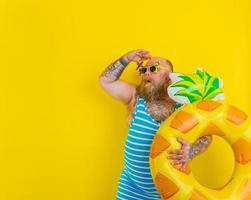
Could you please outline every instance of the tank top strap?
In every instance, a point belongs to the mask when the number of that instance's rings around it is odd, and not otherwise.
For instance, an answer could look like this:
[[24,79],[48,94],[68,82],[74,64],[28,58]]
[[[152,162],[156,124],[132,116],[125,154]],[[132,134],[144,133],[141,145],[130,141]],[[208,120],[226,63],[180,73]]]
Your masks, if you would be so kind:
[[146,111],[147,107],[146,102],[144,98],[142,96],[138,96],[137,100],[136,111],[139,107],[143,107]]

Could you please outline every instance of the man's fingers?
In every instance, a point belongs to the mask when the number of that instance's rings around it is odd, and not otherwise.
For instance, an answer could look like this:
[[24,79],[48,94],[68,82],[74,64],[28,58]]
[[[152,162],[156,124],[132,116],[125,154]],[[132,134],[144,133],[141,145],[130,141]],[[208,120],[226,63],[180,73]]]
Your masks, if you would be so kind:
[[182,150],[171,150],[167,153],[172,154],[182,155],[184,152]]
[[142,49],[139,49],[135,51],[139,52],[150,52],[148,50]]
[[138,56],[137,55],[134,59],[135,62],[140,63],[140,62],[142,59]]
[[174,165],[178,165],[182,164],[182,165],[187,162],[184,160],[177,160],[175,161],[174,161],[170,164]]
[[185,162],[185,164],[184,162],[180,168],[180,171],[184,171],[187,167],[188,166],[188,162]]
[[144,56],[148,56],[149,55],[149,51],[138,51],[140,52],[136,52],[136,54],[143,57]]
[[168,156],[167,158],[171,160],[180,160],[184,158],[183,155],[178,155],[176,156]]
[[134,51],[136,54],[145,54],[149,53],[149,51],[141,49]]
[[143,49],[140,49],[133,51],[132,57],[133,55],[133,61],[139,62],[140,61],[146,60],[151,58],[149,51]]
[[146,54],[147,55],[140,54],[136,56],[139,56],[142,60],[146,60],[151,58],[151,56]]
[[185,140],[182,138],[177,138],[178,142],[179,142],[183,145],[188,145],[189,143]]
[[149,54],[144,54],[143,53],[142,58],[146,59],[150,59],[152,56]]
[[170,164],[174,165],[177,165],[181,164],[181,161],[175,161]]

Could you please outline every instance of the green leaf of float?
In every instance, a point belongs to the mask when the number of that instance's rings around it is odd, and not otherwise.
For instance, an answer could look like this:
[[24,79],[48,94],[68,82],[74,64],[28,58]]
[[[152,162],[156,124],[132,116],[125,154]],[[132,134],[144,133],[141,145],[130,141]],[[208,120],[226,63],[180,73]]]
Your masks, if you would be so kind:
[[211,84],[210,83],[210,87],[207,92],[204,96],[204,98],[207,98],[207,96],[214,92],[216,90],[220,89],[222,91],[219,87],[219,79],[218,78],[214,78]]
[[192,82],[190,83],[196,84],[196,82],[190,77],[184,75],[180,75],[179,78],[181,78],[185,81]]
[[180,80],[176,82],[171,85],[172,86],[176,87],[176,85],[182,84],[187,85],[191,85],[189,86],[194,85],[194,83],[183,80]]
[[194,93],[189,92],[186,90],[181,90],[177,92],[176,92],[174,96],[183,96],[188,98],[191,103],[192,103],[198,100],[201,100],[201,96],[198,95]]
[[198,88],[195,84],[188,85],[183,83],[182,85],[181,81],[182,82],[181,80],[179,84],[178,82],[176,83],[172,86],[170,87],[181,87],[185,89],[189,92],[194,93],[200,96],[201,98],[202,96],[202,94]]
[[170,85],[173,88],[179,88],[179,91],[174,94],[174,96],[183,96],[187,98],[191,103],[197,100],[208,99],[212,99],[216,97],[218,95],[223,93],[222,89],[219,89],[220,79],[216,77],[214,77],[210,74],[202,70],[197,69],[196,73],[192,75],[178,75],[181,80]]
[[186,88],[191,87],[194,85],[196,85],[191,82],[188,82],[184,80],[179,80],[181,81],[178,81],[174,83],[171,85],[169,86],[172,87],[182,87]]
[[213,83],[212,81],[212,86],[215,88],[219,88],[220,83],[219,85],[220,81],[219,78],[214,78]]
[[198,68],[196,72],[196,73],[201,80],[204,80],[204,72],[199,70]]
[[[206,79],[204,85],[204,94],[207,93],[207,92],[210,87],[210,86],[209,82],[212,77],[208,72],[205,72],[206,77],[205,75]],[[207,95],[202,95],[205,96]]]
[[221,88],[219,88],[215,90],[206,97],[202,99],[205,99],[203,100],[208,99],[212,99],[217,96],[217,95],[222,93],[223,95],[223,92]]

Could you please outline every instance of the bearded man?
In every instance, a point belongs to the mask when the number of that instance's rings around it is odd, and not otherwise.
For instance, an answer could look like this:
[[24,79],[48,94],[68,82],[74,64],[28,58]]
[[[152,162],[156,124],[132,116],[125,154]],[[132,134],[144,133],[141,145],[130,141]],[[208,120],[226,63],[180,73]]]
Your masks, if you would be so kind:
[[[149,163],[149,157],[151,145],[155,134],[159,128],[162,122],[166,120],[174,111],[178,105],[168,96],[167,89],[171,82],[169,77],[169,73],[173,72],[173,65],[169,60],[159,57],[152,57],[147,50],[140,49],[138,50],[130,51],[107,67],[99,78],[101,86],[112,96],[121,101],[128,106],[129,112],[129,128],[124,151],[125,165],[120,177],[116,199],[133,200],[147,200],[162,199],[155,186],[151,175]],[[187,166],[190,160],[206,149],[211,140],[211,136],[204,136],[196,141],[194,144],[191,144],[181,138],[176,138],[182,145],[181,149],[169,151],[172,155],[167,158],[173,160],[172,165],[178,165],[180,170],[184,170]],[[142,77],[140,85],[133,85],[119,79],[123,71],[130,62],[136,62],[138,65],[138,70]],[[147,61],[145,65],[143,63]]]

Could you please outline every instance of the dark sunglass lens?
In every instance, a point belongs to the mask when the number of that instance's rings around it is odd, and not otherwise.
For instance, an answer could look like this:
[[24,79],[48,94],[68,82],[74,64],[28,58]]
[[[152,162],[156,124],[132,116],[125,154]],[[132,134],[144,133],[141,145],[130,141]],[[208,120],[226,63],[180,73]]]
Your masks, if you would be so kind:
[[142,69],[141,67],[139,71],[141,71],[139,72],[143,74],[146,73],[147,69],[142,67]]
[[155,72],[156,71],[156,67],[155,66],[151,66],[150,69],[151,72]]

